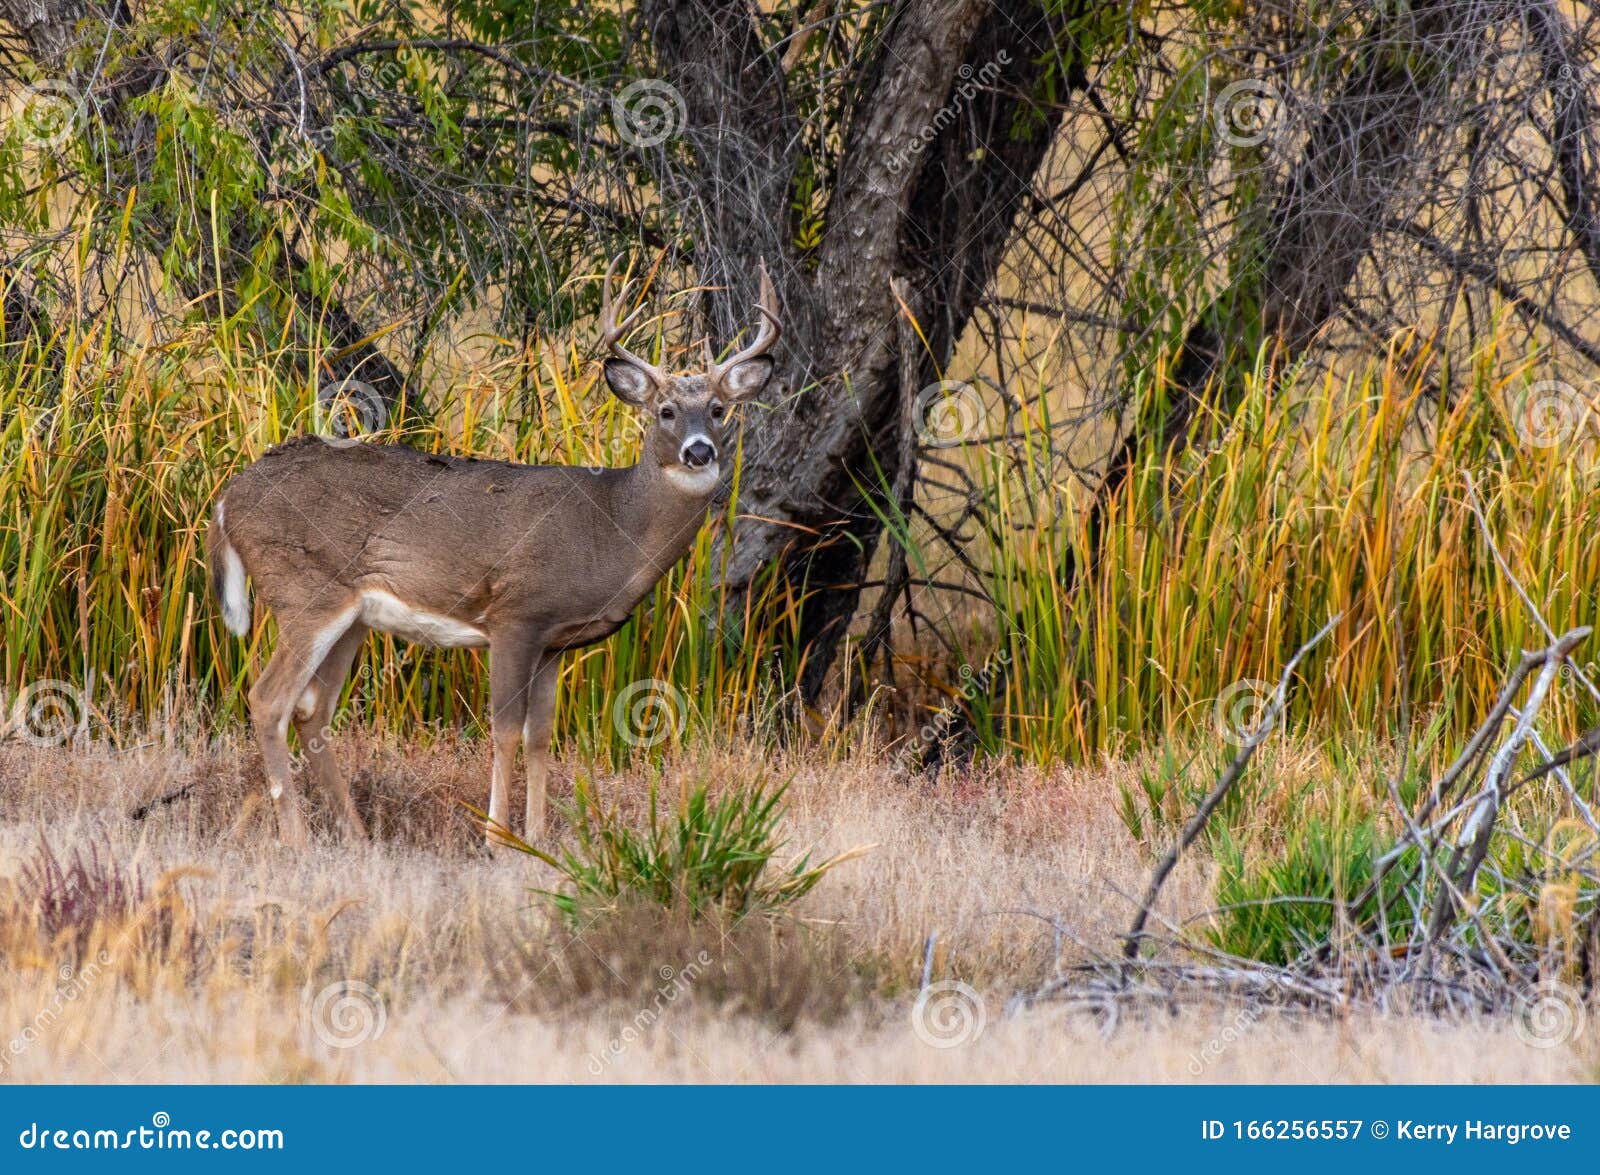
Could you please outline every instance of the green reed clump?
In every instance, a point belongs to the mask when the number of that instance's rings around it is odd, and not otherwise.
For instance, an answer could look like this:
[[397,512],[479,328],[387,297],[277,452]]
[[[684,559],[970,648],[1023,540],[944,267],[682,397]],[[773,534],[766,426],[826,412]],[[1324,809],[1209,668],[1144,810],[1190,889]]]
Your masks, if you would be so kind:
[[[1107,504],[1103,544],[1091,574],[1082,525],[1089,492],[1068,475],[1042,396],[1024,400],[1011,443],[968,453],[994,515],[975,556],[996,605],[998,640],[1009,658],[994,716],[996,740],[1031,760],[1084,759],[1180,732],[1215,729],[1219,699],[1253,682],[1273,682],[1285,657],[1337,613],[1344,619],[1303,670],[1290,713],[1290,726],[1339,734],[1396,734],[1395,718],[1404,705],[1461,724],[1485,713],[1509,664],[1539,636],[1510,579],[1498,569],[1465,504],[1466,479],[1473,476],[1515,575],[1556,628],[1595,621],[1594,585],[1600,582],[1600,460],[1594,427],[1576,428],[1564,444],[1542,447],[1519,435],[1518,406],[1537,365],[1483,362],[1441,412],[1431,401],[1426,364],[1374,366],[1343,379],[1252,376],[1234,413],[1181,456],[1149,460]],[[1569,693],[1552,713],[1558,737],[1581,728]],[[962,654],[975,666],[992,656],[992,640]]]
[[505,843],[556,868],[567,883],[567,892],[541,891],[566,918],[576,921],[639,904],[686,910],[693,917],[716,914],[735,918],[779,912],[809,892],[830,869],[857,854],[850,852],[813,865],[807,853],[783,866],[776,863],[784,843],[780,833],[787,783],[774,784],[762,777],[716,792],[703,780],[691,786],[668,812],[663,812],[656,780],[651,783],[647,818],[637,826],[599,800],[590,781],[580,777],[568,813],[573,833],[557,856],[544,852],[513,836],[504,836]]

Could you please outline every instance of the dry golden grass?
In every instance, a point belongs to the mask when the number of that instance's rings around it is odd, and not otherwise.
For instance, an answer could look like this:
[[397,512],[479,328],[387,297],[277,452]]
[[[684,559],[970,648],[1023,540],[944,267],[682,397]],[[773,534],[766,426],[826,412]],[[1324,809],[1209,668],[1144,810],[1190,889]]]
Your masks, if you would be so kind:
[[[792,779],[790,845],[826,853],[872,842],[877,848],[833,872],[800,905],[798,920],[725,930],[637,912],[571,933],[528,893],[554,879],[528,858],[483,856],[458,801],[481,802],[486,762],[478,744],[399,745],[355,736],[339,752],[378,833],[373,845],[341,846],[327,832],[304,853],[276,845],[250,749],[226,738],[206,750],[69,751],[0,744],[0,1080],[89,1082],[434,1081],[1520,1081],[1600,1079],[1600,1030],[1548,1051],[1523,1045],[1507,1022],[1457,1023],[1364,1014],[1326,1022],[1218,1005],[1124,1021],[1105,1038],[1093,1017],[1053,1004],[1006,1014],[1007,999],[1049,977],[1054,963],[1053,935],[1022,908],[1059,913],[1090,943],[1110,943],[1149,864],[1115,816],[1118,782],[1131,780],[1133,765],[1049,771],[996,766],[944,783],[898,779],[877,759],[841,764],[734,748],[668,762],[662,788],[694,773],[730,781],[764,769]],[[142,878],[143,899],[86,913],[54,911],[54,938],[24,873],[37,862],[41,836],[64,864],[95,851],[87,873]],[[913,1027],[913,1007],[929,934],[936,934],[935,979],[960,979],[979,991],[987,1023],[979,1036],[955,1047],[933,1048]],[[1169,914],[1204,905],[1208,870],[1202,861],[1183,866],[1169,888]],[[606,796],[636,806],[646,792],[643,771],[602,779]],[[136,822],[128,812],[187,783],[193,791]]]

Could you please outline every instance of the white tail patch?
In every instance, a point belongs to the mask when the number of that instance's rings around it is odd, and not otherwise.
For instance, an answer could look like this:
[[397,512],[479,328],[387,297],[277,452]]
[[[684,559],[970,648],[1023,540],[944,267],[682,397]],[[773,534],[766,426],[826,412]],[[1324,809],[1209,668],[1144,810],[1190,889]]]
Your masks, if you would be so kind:
[[238,636],[247,635],[251,624],[251,608],[246,579],[246,572],[241,558],[226,537],[223,505],[219,503],[216,510],[217,525],[223,534],[221,550],[222,569],[220,589],[222,617],[228,630]]

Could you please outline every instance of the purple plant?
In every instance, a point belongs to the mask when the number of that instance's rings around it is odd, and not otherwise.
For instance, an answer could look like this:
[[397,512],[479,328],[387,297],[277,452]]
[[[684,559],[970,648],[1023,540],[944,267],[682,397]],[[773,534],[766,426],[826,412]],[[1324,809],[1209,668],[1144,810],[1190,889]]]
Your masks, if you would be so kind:
[[127,871],[108,853],[102,853],[98,844],[74,850],[70,857],[59,856],[42,835],[35,853],[22,867],[13,890],[11,918],[34,921],[43,942],[61,951],[71,965],[81,965],[91,950],[106,948],[106,929],[134,943],[139,950],[169,957],[181,955],[196,963],[203,944],[197,929],[178,920],[173,902],[148,900],[146,884],[137,870]]
[[144,903],[146,887],[137,873],[126,873],[115,861],[101,856],[98,845],[90,845],[87,858],[81,850],[74,850],[70,859],[63,863],[41,833],[38,850],[19,872],[19,901],[31,907],[43,935],[53,942],[69,930],[81,949],[95,925],[104,922],[130,922]]

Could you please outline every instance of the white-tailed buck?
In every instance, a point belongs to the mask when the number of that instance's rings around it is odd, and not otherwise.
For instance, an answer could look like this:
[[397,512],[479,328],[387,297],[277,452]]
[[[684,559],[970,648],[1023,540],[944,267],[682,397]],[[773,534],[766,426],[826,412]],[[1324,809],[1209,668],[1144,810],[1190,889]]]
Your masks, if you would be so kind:
[[771,281],[762,269],[759,329],[751,345],[718,365],[707,343],[704,373],[675,376],[626,350],[621,341],[640,311],[619,322],[611,291],[615,261],[605,276],[601,314],[607,384],[621,400],[649,415],[639,462],[627,468],[536,466],[431,454],[392,444],[329,445],[311,436],[277,447],[230,481],[217,501],[207,538],[208,559],[225,622],[232,633],[246,635],[253,621],[246,576],[278,623],[278,646],[248,699],[283,840],[299,845],[306,835],[291,771],[287,727],[294,721],[311,771],[352,834],[365,835],[363,823],[327,745],[325,731],[358,648],[371,629],[434,647],[489,648],[493,758],[488,812],[492,821],[509,827],[509,793],[517,745],[526,743],[526,838],[537,839],[544,829],[548,763],[561,654],[611,635],[695,539],[716,486],[731,406],[761,391],[772,373],[769,351],[781,333]]

